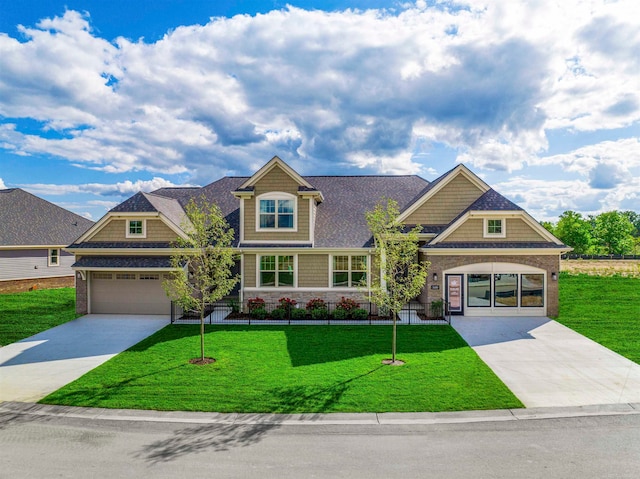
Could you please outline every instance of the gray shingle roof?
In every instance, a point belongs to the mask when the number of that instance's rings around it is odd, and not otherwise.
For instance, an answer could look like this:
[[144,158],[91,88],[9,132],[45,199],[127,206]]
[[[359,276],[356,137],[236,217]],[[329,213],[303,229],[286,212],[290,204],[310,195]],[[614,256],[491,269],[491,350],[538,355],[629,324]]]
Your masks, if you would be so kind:
[[498,193],[493,189],[489,189],[472,204],[468,207],[466,211],[521,211],[523,209],[503,196]]
[[87,249],[100,248],[114,248],[119,249],[123,248],[138,249],[145,249],[170,248],[171,244],[168,242],[149,242],[138,241],[134,242],[89,242],[75,243],[70,245],[69,248]]
[[79,237],[95,223],[83,217],[18,188],[0,190],[0,246],[52,245],[50,246],[68,245]]
[[170,258],[161,256],[84,256],[72,265],[72,267],[81,268],[116,268],[120,269],[151,268],[171,268]]

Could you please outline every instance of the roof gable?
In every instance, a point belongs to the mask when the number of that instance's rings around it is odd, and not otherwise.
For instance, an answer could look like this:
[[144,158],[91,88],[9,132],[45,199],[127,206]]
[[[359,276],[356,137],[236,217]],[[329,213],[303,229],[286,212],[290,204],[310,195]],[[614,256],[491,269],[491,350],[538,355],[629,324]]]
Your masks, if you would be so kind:
[[302,187],[309,190],[314,191],[315,189],[311,184],[277,156],[275,156],[254,174],[238,187],[238,190],[247,190],[252,188],[264,177],[271,172],[274,168],[278,168],[282,170],[298,184],[298,187]]

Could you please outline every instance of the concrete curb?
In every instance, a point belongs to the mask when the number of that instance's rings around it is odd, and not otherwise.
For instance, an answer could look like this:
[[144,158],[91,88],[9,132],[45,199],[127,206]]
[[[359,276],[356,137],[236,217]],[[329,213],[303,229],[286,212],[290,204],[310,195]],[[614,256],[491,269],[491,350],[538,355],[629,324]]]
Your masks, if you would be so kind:
[[250,414],[203,412],[165,411],[135,410],[73,407],[19,402],[1,402],[0,407],[0,414],[4,416],[60,417],[112,421],[130,421],[197,424],[244,425],[284,425],[288,426],[321,425],[420,425],[549,419],[594,416],[621,415],[640,414],[640,403],[629,403],[567,407],[556,407],[521,409],[458,411],[460,412],[380,413],[280,414]]

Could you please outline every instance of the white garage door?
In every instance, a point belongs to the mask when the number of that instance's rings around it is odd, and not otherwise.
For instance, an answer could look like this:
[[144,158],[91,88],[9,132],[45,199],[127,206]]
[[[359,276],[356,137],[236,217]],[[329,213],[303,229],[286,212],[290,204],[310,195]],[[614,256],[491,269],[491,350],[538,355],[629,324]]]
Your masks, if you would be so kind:
[[170,314],[170,302],[162,287],[162,273],[121,272],[117,273],[99,272],[93,272],[91,276],[90,291],[91,313],[100,314],[161,314],[166,315]]

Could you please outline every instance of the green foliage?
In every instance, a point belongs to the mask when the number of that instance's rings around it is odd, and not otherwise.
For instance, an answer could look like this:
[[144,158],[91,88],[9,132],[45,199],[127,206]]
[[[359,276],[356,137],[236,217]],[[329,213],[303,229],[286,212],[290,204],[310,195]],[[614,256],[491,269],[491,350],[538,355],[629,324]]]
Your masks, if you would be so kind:
[[329,313],[326,307],[324,308],[315,308],[310,311],[311,317],[314,320],[327,320],[329,317]]
[[271,311],[271,316],[273,320],[277,320],[279,321],[283,320],[288,319],[288,310],[284,308],[280,307],[278,307]]
[[426,282],[429,263],[419,260],[419,234],[421,230],[420,224],[408,232],[404,232],[404,225],[398,220],[399,212],[397,203],[392,199],[386,199],[386,202],[378,203],[373,210],[366,213],[366,219],[375,241],[374,271],[380,271],[380,276],[373,275],[371,285],[371,301],[383,310],[387,310],[393,315],[392,360],[395,360],[396,346],[396,321],[397,315],[405,304],[414,298],[420,293]]
[[321,309],[326,310],[327,308],[325,301],[320,298],[313,298],[307,302],[306,305],[306,309],[310,311],[316,310],[317,309]]
[[162,330],[44,399],[44,403],[92,407],[252,413],[288,413],[453,411],[457,410],[518,408],[523,406],[450,326],[413,327],[398,339],[398,348],[407,364],[401,368],[382,367],[388,340],[387,328],[374,326],[251,326],[215,325],[206,327],[207,342],[215,343],[224,353],[216,363],[198,367],[187,362],[194,354],[193,337],[198,335],[198,327],[193,325],[172,325]]
[[294,308],[292,309],[291,310],[291,319],[294,320],[302,320],[307,319],[307,311],[304,309],[298,308]]
[[71,320],[78,317],[75,311],[75,288],[60,288],[58,289],[42,289],[18,293],[0,294],[0,347],[23,339]]
[[349,315],[349,311],[348,311],[344,309],[335,309],[332,313],[332,315],[333,319],[341,321],[341,320],[345,320],[348,319]]
[[633,248],[633,240],[632,233],[634,230],[634,226],[631,222],[628,217],[616,211],[612,211],[597,215],[595,223],[594,234],[603,250],[605,254],[614,254],[618,255],[625,254],[629,254]]
[[351,318],[354,320],[364,320],[368,319],[368,311],[362,308],[356,308],[351,311]]
[[227,305],[230,309],[232,313],[239,313],[240,309],[240,305],[237,299],[231,299],[227,300]]
[[217,301],[229,294],[239,279],[232,271],[236,257],[231,247],[235,231],[229,227],[217,204],[209,203],[203,195],[197,203],[193,198],[186,206],[185,210],[187,217],[181,226],[186,236],[177,238],[173,245],[175,251],[171,257],[171,265],[174,270],[173,278],[163,281],[163,287],[168,296],[185,310],[197,311],[200,315],[201,325],[201,358],[204,359],[204,317],[208,305]]
[[336,304],[336,309],[340,309],[349,312],[359,307],[359,303],[356,301],[350,298],[346,298],[343,296],[340,301]]
[[567,245],[572,247],[575,254],[592,254],[594,241],[592,237],[592,227],[589,221],[585,220],[580,213],[572,211],[565,211],[560,217],[557,225],[553,232],[555,235]]

